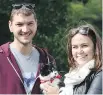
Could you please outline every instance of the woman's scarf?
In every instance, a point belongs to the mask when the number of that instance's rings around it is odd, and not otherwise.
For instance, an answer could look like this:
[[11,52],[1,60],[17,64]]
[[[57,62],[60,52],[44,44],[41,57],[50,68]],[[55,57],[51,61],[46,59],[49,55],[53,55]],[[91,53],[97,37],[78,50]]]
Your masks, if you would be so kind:
[[73,95],[73,89],[74,85],[80,84],[86,77],[87,75],[88,77],[88,74],[92,71],[90,70],[94,67],[95,63],[94,60],[92,60],[90,61],[82,66],[83,67],[77,68],[75,69],[66,74],[65,75],[64,84],[65,82],[65,87],[62,87],[60,90],[60,94],[58,95]]

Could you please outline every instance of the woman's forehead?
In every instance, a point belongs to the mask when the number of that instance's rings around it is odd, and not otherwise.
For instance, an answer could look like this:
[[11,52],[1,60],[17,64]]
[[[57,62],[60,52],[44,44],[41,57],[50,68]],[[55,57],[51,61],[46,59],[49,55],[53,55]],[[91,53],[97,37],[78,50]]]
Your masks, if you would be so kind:
[[77,34],[76,35],[72,37],[71,42],[73,44],[77,44],[75,43],[79,44],[82,43],[80,44],[85,43],[90,43],[90,44],[94,42],[89,38],[91,37],[84,35],[83,35],[79,33]]

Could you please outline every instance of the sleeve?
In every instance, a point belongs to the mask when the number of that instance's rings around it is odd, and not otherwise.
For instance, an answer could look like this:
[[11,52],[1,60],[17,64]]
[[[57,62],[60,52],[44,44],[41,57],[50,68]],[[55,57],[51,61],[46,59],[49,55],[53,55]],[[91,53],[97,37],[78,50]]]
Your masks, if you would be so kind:
[[102,94],[102,71],[100,71],[100,72],[96,74],[95,78],[94,78],[88,91],[87,94]]

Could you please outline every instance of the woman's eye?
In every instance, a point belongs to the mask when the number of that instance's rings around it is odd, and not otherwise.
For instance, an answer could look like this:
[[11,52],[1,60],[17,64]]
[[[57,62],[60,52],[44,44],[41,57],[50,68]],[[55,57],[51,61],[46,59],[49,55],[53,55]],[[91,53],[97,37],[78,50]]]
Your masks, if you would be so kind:
[[72,46],[73,49],[76,49],[78,47],[76,46]]

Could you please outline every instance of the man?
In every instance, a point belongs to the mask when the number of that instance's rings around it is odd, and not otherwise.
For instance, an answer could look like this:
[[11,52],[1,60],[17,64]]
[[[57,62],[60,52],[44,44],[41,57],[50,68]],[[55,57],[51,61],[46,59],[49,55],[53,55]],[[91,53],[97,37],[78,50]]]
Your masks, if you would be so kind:
[[0,94],[40,94],[40,80],[38,77],[38,76],[40,72],[40,68],[49,62],[53,62],[54,61],[52,57],[43,49],[40,48],[35,45],[32,45],[32,40],[36,33],[37,27],[37,22],[36,15],[33,9],[35,5],[31,4],[14,4],[12,9],[10,18],[9,23],[9,28],[12,33],[13,33],[14,37],[14,38],[13,42],[9,42],[0,46]]

